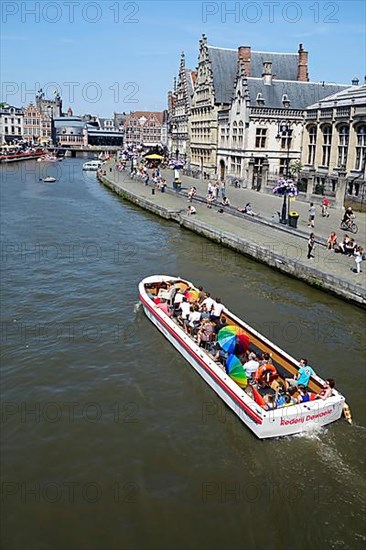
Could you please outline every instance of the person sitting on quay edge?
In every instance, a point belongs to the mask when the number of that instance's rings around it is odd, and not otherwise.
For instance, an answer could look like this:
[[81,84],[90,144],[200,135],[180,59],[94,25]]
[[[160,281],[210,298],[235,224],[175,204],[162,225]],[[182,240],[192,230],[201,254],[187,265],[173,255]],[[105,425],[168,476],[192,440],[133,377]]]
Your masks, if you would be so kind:
[[195,186],[191,186],[187,196],[188,198],[188,202],[192,202],[194,196],[195,197],[197,193],[196,187]]
[[343,254],[345,254],[347,252],[345,251],[350,241],[350,236],[349,238],[348,234],[345,234],[341,243],[339,243],[338,247],[338,251],[339,251]]
[[308,365],[308,359],[302,358],[299,363],[300,367],[297,374],[292,378],[285,378],[286,391],[290,387],[302,385],[302,386],[307,387],[311,376],[315,374],[315,373],[311,366]]
[[250,202],[248,202],[245,206],[244,208],[238,208],[238,212],[239,211],[243,213],[247,214],[251,216],[255,216],[259,215],[255,212],[253,210],[252,206]]
[[189,205],[187,208],[186,214],[189,215],[195,215],[197,211],[196,212],[196,208],[192,205]]
[[330,250],[334,249],[337,244],[337,236],[335,232],[333,231],[328,235],[327,246],[328,250]]
[[354,238],[351,238],[348,243],[347,242],[344,246],[344,253],[348,255],[350,257],[354,255],[355,250],[357,246],[355,241]]

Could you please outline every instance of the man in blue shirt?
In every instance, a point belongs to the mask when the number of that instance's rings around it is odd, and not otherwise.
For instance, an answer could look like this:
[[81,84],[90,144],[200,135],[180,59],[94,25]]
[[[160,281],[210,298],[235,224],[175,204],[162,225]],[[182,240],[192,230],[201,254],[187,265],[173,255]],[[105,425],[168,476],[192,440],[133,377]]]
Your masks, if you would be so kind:
[[297,374],[294,378],[285,378],[286,384],[286,388],[302,385],[302,386],[307,387],[311,376],[315,374],[315,373],[311,366],[308,365],[307,359],[302,358],[299,363],[300,367]]

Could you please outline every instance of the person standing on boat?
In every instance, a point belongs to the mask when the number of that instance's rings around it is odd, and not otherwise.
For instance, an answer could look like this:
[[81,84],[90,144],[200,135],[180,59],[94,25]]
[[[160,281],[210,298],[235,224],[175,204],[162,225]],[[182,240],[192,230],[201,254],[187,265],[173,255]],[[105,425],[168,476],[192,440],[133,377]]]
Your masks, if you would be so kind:
[[299,369],[297,375],[293,378],[286,378],[285,381],[287,390],[290,387],[298,386],[302,386],[307,387],[311,376],[315,374],[315,372],[312,367],[308,365],[308,359],[302,358],[299,363]]
[[168,305],[167,301],[163,299],[161,299],[161,300],[157,305],[156,303],[156,307],[160,309],[169,317],[171,317],[172,314]]
[[210,314],[213,306],[213,305],[215,302],[211,296],[209,292],[206,294],[206,298],[202,301],[201,306],[201,310],[203,305],[206,305],[207,310]]
[[219,321],[220,318],[225,306],[221,303],[221,297],[216,297],[216,301],[213,301],[211,312],[211,320],[215,321],[215,322]]

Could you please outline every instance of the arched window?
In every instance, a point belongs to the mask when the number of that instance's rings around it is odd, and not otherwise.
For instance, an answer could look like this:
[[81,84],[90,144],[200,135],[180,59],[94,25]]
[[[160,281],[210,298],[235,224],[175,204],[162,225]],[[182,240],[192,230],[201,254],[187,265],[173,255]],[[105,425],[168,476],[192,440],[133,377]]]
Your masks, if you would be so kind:
[[316,146],[317,128],[313,126],[309,128],[308,132],[309,136],[308,155],[308,165],[314,165],[315,159]]
[[326,125],[323,129],[323,145],[322,166],[329,167],[332,136],[332,128],[330,125]]
[[360,171],[364,169],[366,158],[366,125],[362,125],[357,128],[357,135],[356,154],[356,158],[355,169]]
[[344,125],[342,125],[339,129],[339,134],[338,157],[338,162],[337,164],[339,168],[343,166],[345,167],[347,162],[348,149],[349,137],[349,130],[348,126]]

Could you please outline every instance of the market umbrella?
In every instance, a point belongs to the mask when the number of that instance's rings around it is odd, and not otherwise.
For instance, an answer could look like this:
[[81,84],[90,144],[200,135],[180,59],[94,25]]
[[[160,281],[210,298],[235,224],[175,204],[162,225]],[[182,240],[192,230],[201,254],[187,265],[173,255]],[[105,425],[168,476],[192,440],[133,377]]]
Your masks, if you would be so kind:
[[184,296],[187,298],[188,302],[194,302],[198,301],[199,296],[199,292],[197,290],[193,289],[189,289],[184,292]]
[[162,160],[164,157],[158,154],[151,154],[149,155],[148,155],[144,158],[151,160]]
[[227,325],[221,329],[218,333],[218,340],[220,347],[229,353],[233,353],[238,347],[241,353],[247,350],[250,342],[249,337],[243,329],[237,326],[231,325]]
[[226,361],[226,372],[241,388],[245,388],[247,385],[247,376],[244,368],[240,360],[236,355],[230,354]]

